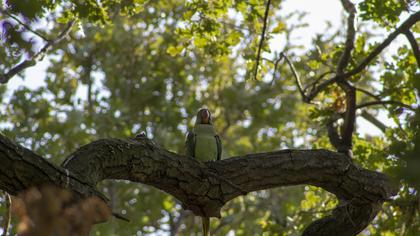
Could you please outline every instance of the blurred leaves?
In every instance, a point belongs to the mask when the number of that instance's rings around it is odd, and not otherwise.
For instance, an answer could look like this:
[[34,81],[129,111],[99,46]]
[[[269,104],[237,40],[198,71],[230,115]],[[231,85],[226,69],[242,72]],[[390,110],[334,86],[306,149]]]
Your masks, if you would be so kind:
[[[173,0],[169,1],[89,0],[33,1],[9,0],[5,9],[49,38],[61,31],[64,23],[77,18],[81,24],[71,32],[67,41],[59,44],[49,56],[44,86],[33,89],[22,86],[10,91],[4,86],[0,87],[2,102],[0,119],[3,133],[57,163],[79,147],[97,139],[106,137],[127,138],[144,131],[159,144],[175,152],[183,152],[185,132],[194,125],[193,117],[200,107],[207,106],[213,113],[217,131],[223,139],[224,157],[287,148],[331,148],[324,125],[333,118],[340,120],[345,106],[343,92],[338,86],[330,86],[316,98],[319,106],[302,104],[290,67],[281,62],[275,69],[274,64],[280,49],[290,57],[306,86],[329,79],[343,51],[344,38],[340,30],[314,36],[311,45],[302,45],[292,35],[308,26],[304,13],[283,14],[281,1],[272,1],[261,69],[261,78],[257,81],[246,80],[250,77],[249,70],[254,67],[264,8],[264,1],[241,0],[235,1]],[[386,115],[396,123],[381,136],[354,134],[354,162],[366,168],[385,172],[401,181],[402,187],[396,201],[386,204],[374,222],[363,234],[376,235],[408,234],[419,228],[419,213],[411,214],[418,191],[418,177],[419,111],[413,112],[391,105],[364,108],[376,116]],[[298,235],[309,222],[330,212],[338,201],[330,194],[316,187],[295,186],[252,193],[229,202],[222,212],[222,220],[212,220],[212,229],[215,235],[225,235],[232,231],[237,235]],[[113,182],[105,181],[98,186],[111,200],[113,209],[131,220],[129,224],[112,219],[108,223],[94,226],[95,235],[167,234],[176,229],[182,235],[198,235],[200,231],[199,219],[183,211],[177,200],[151,187],[121,181]],[[376,58],[369,69],[351,78],[351,82],[380,98],[398,101],[411,105],[419,104],[420,76],[414,56],[409,47],[401,46],[396,54],[386,58]],[[7,70],[39,48],[35,45],[43,42],[2,13],[2,38],[0,50],[0,70]],[[396,25],[401,15],[408,12],[416,4],[411,1],[393,1],[364,0],[359,3],[360,18],[364,23],[375,21],[387,29]],[[358,32],[349,70],[359,64],[378,43],[371,27],[361,27]],[[374,97],[358,91],[358,103],[374,101]],[[279,49],[272,46],[278,43],[282,45]],[[32,79],[29,74],[24,83]]]

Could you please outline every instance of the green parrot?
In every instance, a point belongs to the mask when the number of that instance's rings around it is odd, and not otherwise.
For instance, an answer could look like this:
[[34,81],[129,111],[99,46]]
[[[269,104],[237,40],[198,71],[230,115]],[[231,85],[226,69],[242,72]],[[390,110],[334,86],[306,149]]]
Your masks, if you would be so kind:
[[[192,132],[188,132],[186,140],[186,154],[191,157],[195,158],[201,161],[221,160],[222,146],[220,138],[215,131],[212,121],[211,114],[208,109],[203,108],[198,111],[194,128]],[[203,236],[209,235],[210,217],[202,217],[203,232]]]

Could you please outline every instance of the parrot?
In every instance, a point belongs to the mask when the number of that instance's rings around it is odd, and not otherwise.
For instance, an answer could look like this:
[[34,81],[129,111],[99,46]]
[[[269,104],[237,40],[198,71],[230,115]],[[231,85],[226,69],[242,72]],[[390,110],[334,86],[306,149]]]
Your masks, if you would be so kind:
[[[198,111],[194,128],[192,132],[188,132],[185,144],[186,148],[186,152],[187,156],[195,158],[200,161],[208,161],[221,160],[222,148],[221,138],[217,134],[214,128],[210,111],[205,108],[203,108]],[[203,236],[209,236],[210,218],[208,217],[202,217]]]

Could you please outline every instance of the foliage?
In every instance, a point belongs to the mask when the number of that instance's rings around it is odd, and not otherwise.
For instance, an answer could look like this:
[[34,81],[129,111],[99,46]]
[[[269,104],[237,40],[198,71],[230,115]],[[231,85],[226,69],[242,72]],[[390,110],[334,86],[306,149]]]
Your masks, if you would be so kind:
[[[301,45],[292,40],[291,34],[307,25],[303,14],[298,12],[288,15],[282,13],[282,0],[272,1],[266,40],[262,49],[267,60],[262,61],[258,80],[251,80],[265,7],[265,1],[244,0],[212,1],[197,0],[185,1],[103,0],[99,1],[59,0],[7,0],[3,9],[17,16],[47,38],[54,38],[63,28],[63,24],[77,18],[78,26],[73,28],[67,41],[60,42],[49,55],[45,86],[33,89],[22,86],[8,93],[5,85],[0,89],[2,101],[0,122],[6,135],[58,163],[78,147],[99,138],[110,137],[131,137],[143,130],[160,145],[177,152],[183,152],[184,133],[193,126],[192,117],[200,107],[206,106],[214,113],[216,129],[223,139],[224,157],[285,148],[333,148],[328,140],[325,125],[333,116],[345,110],[344,93],[339,86],[330,86],[317,97],[320,106],[304,104],[299,96],[292,72],[285,62],[275,66],[279,49],[274,48],[272,40],[281,36],[285,41],[281,51],[291,58],[304,84],[310,84],[323,74],[329,73],[338,63],[344,47],[344,32],[314,36],[311,45]],[[363,109],[374,115],[386,115],[394,121],[396,127],[388,127],[383,135],[376,136],[354,133],[354,160],[363,167],[388,173],[403,183],[397,199],[387,204],[374,222],[363,233],[369,235],[409,235],[419,229],[419,178],[417,169],[420,138],[420,109],[413,111],[394,105],[370,106]],[[297,235],[313,219],[329,213],[337,202],[330,194],[313,187],[296,186],[253,193],[230,202],[222,213],[222,220],[212,220],[212,228],[217,235],[225,235],[232,231],[237,235]],[[118,181],[102,183],[100,187],[110,198],[113,208],[132,220],[129,224],[114,219],[94,227],[94,235],[164,234],[177,229],[181,235],[194,235],[200,232],[198,219],[182,210],[177,200],[148,186]],[[368,69],[350,79],[356,86],[375,94],[376,98],[358,90],[358,104],[374,101],[378,98],[392,100],[411,105],[419,105],[420,71],[411,47],[401,46],[396,54],[387,59],[377,58]],[[7,70],[37,50],[36,44],[43,41],[2,12],[3,39],[0,43],[0,71]],[[367,25],[377,24],[390,32],[400,21],[401,15],[409,13],[419,5],[416,1],[376,0],[360,1],[358,20]],[[361,27],[358,31],[354,50],[349,67],[354,68],[379,44],[370,27]],[[33,78],[26,75],[24,82],[29,84]],[[12,228],[16,233],[16,220]]]

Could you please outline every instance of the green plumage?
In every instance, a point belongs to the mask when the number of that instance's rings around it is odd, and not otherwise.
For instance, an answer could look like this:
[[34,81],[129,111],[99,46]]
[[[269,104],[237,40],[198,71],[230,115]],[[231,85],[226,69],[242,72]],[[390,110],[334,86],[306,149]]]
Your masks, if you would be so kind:
[[[197,159],[201,161],[221,160],[222,147],[220,138],[217,134],[212,124],[210,113],[206,109],[202,109],[198,112],[195,125],[193,131],[188,133],[187,136],[185,145],[186,149],[186,155]],[[210,221],[210,217],[202,217],[203,235],[205,236],[209,235]],[[202,119],[203,111],[208,113],[207,122],[203,123]]]
[[216,133],[212,124],[195,124],[193,131],[187,134],[186,145],[186,155],[196,158],[201,161],[221,160],[222,147],[220,137]]

